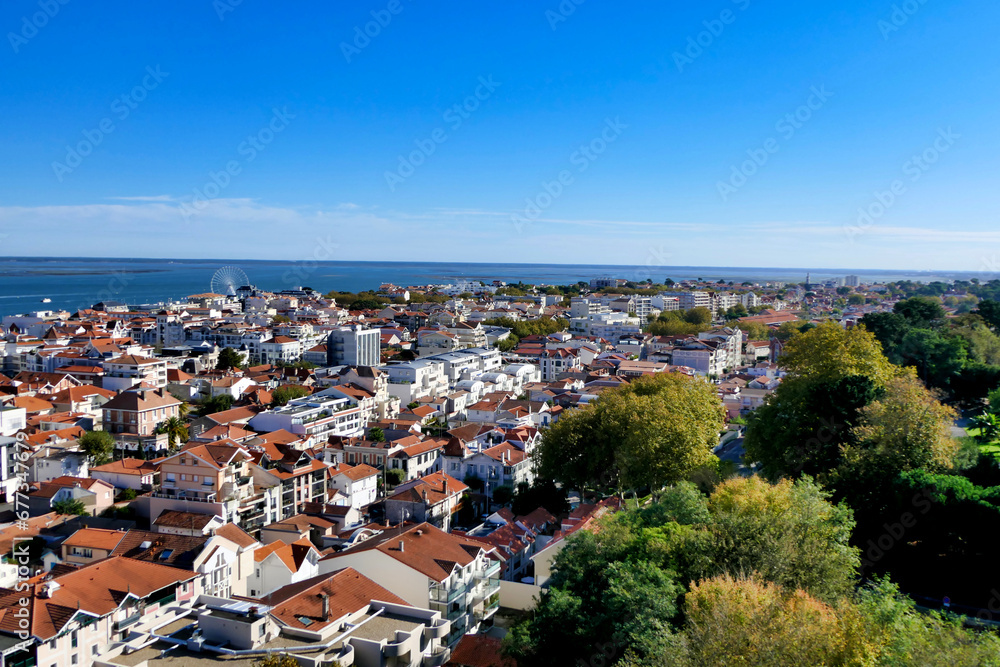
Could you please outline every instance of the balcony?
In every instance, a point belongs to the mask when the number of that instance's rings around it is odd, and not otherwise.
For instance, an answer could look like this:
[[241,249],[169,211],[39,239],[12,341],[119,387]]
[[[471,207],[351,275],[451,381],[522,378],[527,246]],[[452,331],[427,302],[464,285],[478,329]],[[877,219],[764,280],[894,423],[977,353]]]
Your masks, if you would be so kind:
[[451,586],[440,584],[434,584],[429,588],[430,598],[432,602],[444,603],[449,604],[457,600],[467,592],[467,585],[461,584]]
[[128,627],[134,624],[140,620],[142,616],[142,611],[137,611],[123,619],[118,621],[114,625],[115,631],[119,631]]
[[493,616],[499,609],[499,594],[495,594],[488,599],[482,606],[475,609],[473,613],[473,616],[476,622],[481,622],[486,620]]
[[186,495],[182,489],[180,492],[169,492],[160,491],[152,493],[152,497],[176,500],[180,500],[196,502],[213,503],[217,502],[215,494],[209,494],[206,496]]
[[490,560],[486,566],[476,571],[475,575],[477,579],[496,579],[499,575],[501,564],[499,561],[494,561]]

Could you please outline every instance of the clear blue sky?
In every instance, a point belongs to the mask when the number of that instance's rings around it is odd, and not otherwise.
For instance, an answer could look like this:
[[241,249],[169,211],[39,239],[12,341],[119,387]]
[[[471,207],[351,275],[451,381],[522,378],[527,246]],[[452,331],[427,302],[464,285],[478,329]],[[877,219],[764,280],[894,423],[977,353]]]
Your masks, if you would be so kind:
[[[0,255],[50,255],[475,261],[1000,270],[1000,200],[996,158],[1000,145],[1000,50],[997,46],[1000,4],[979,0],[844,0],[836,3],[739,1],[610,3],[594,0],[557,2],[449,2],[422,0],[286,3],[226,0],[159,2],[6,1],[0,10],[0,147]],[[399,164],[420,142],[435,149],[411,172]],[[367,44],[354,38],[374,16],[383,18]],[[229,165],[236,172],[221,189],[208,184]],[[754,153],[764,165],[745,165],[746,181],[732,175]],[[78,161],[66,149],[97,144]],[[925,151],[934,164],[910,162]],[[448,111],[468,98],[470,111]],[[859,207],[875,214],[859,222]],[[196,192],[209,196],[192,207]],[[782,121],[798,111],[803,121]]]

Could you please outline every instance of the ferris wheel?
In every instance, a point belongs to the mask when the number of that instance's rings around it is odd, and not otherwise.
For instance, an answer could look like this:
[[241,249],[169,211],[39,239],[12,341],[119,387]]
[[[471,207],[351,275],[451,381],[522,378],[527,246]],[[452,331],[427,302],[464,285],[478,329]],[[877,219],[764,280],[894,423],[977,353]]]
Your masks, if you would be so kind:
[[237,288],[249,285],[249,280],[246,274],[242,269],[232,266],[226,266],[217,270],[214,274],[211,281],[211,292],[227,296],[235,296]]

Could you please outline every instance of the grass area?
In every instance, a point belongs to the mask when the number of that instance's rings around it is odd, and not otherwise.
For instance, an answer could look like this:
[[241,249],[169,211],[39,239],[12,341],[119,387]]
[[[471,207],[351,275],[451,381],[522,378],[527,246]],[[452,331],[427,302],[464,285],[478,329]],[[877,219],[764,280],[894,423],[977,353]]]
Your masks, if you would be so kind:
[[[982,454],[991,455],[998,460],[1000,460],[1000,439],[998,439],[988,443],[979,443],[979,450]],[[970,437],[976,438],[978,443],[978,438],[981,432],[981,429],[970,427],[965,429]]]

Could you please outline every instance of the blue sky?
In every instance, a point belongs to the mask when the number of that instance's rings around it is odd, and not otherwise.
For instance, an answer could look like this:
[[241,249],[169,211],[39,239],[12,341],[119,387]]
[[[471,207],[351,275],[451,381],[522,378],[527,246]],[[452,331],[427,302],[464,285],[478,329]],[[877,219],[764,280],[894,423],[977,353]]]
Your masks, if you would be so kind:
[[1000,6],[980,0],[843,0],[837,3],[764,2],[760,0],[618,3],[589,0],[516,3],[404,0],[277,4],[253,0],[147,2],[7,1],[0,10],[0,115],[0,255],[377,259],[688,265],[795,266],[998,271],[1000,194],[995,157],[1000,147],[1000,56],[995,35]]

